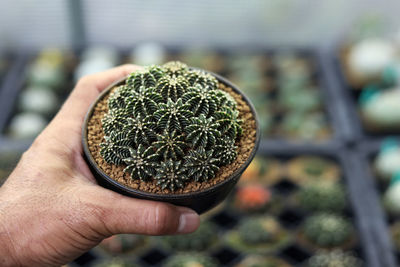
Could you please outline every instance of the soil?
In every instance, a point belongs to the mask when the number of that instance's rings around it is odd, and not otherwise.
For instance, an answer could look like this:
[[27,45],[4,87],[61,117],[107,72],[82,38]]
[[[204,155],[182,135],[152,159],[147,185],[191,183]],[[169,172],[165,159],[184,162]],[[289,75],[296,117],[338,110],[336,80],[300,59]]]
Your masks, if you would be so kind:
[[225,180],[232,174],[248,159],[255,144],[256,136],[256,123],[250,108],[240,94],[236,93],[230,88],[220,82],[219,88],[227,92],[235,99],[239,113],[239,118],[243,121],[242,125],[243,133],[236,143],[238,147],[237,156],[236,160],[231,164],[221,167],[214,178],[203,182],[197,182],[193,181],[186,184],[186,186],[173,192],[168,189],[162,189],[156,183],[154,179],[148,182],[132,179],[129,173],[123,172],[125,165],[116,165],[107,163],[100,155],[100,145],[104,140],[104,135],[101,120],[108,111],[107,101],[110,94],[117,87],[115,87],[101,99],[97,103],[94,108],[92,115],[88,121],[88,144],[90,152],[95,161],[102,170],[110,177],[119,183],[131,188],[149,193],[160,194],[179,194],[200,191],[215,185]]

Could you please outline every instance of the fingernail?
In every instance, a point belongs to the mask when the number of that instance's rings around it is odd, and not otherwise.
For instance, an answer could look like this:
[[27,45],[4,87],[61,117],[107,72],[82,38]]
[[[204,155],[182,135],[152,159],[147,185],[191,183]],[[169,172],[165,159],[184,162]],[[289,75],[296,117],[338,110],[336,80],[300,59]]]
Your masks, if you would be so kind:
[[198,227],[200,222],[199,215],[192,210],[188,209],[185,209],[181,214],[179,220],[179,224],[177,232],[182,234],[194,232]]

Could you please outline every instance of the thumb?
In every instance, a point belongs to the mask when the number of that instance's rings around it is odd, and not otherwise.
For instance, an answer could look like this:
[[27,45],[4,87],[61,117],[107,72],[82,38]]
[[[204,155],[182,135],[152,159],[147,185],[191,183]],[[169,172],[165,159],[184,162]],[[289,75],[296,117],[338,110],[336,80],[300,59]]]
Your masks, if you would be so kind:
[[[188,208],[175,206],[171,204],[166,203],[132,198],[124,196],[103,188],[97,188],[106,194],[101,197],[100,212],[97,217],[98,228],[105,227],[105,230],[111,234],[127,233],[136,234],[156,235],[177,234],[182,234],[194,232],[198,227],[200,223],[199,215],[194,211]],[[100,197],[97,191],[97,197]]]

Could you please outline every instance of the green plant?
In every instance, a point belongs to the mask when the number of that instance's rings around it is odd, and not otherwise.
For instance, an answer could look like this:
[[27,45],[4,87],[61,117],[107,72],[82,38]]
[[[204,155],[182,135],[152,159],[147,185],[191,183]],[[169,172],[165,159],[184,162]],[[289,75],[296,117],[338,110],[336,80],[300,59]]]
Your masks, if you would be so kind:
[[196,181],[200,182],[211,179],[215,176],[220,167],[231,163],[236,159],[238,147],[234,144],[242,133],[241,122],[234,98],[218,88],[218,82],[215,77],[201,70],[193,70],[180,62],[170,62],[160,66],[150,66],[130,74],[125,83],[113,90],[108,99],[108,111],[102,120],[102,126],[104,134],[104,141],[101,145],[101,155],[107,163],[119,165],[126,164],[124,171],[131,174],[131,178],[146,181],[155,179],[162,189],[168,188],[173,191],[179,188],[183,188],[188,181]]
[[320,213],[307,218],[303,228],[305,237],[314,244],[321,247],[335,247],[340,246],[350,240],[353,233],[353,229],[352,226],[348,220],[338,215],[326,213]]
[[139,265],[130,261],[115,257],[116,258],[107,259],[93,265],[95,267],[138,267]]
[[306,161],[304,167],[304,172],[309,175],[313,177],[317,177],[321,175],[328,166],[328,164],[324,159],[316,157],[317,158],[311,158]]
[[335,251],[325,252],[321,252],[311,257],[307,262],[306,266],[309,267],[359,267],[363,266],[363,264],[361,260],[353,255],[352,253],[348,252],[344,252],[340,250],[333,250]]
[[234,266],[237,267],[288,267],[292,266],[282,259],[277,257],[265,256],[253,254],[249,254],[251,255],[246,255],[246,256],[241,262]]
[[339,212],[343,211],[346,206],[346,197],[344,189],[342,185],[335,183],[324,181],[320,181],[322,182],[318,182],[307,184],[301,188],[298,195],[299,199],[300,205],[307,210],[312,211],[322,211]]
[[211,223],[206,221],[201,223],[199,228],[193,233],[184,235],[176,235],[163,237],[162,239],[167,245],[168,247],[177,250],[200,251],[208,249],[212,243],[216,240],[216,231],[215,226]]
[[194,253],[188,253],[186,254],[177,254],[169,258],[168,259],[163,265],[163,266],[168,267],[195,267],[193,266],[200,267],[215,267],[219,266],[217,262],[212,258],[208,256],[202,254]]
[[280,227],[277,221],[272,218],[264,218],[248,218],[241,222],[239,226],[239,234],[240,238],[244,243],[254,245],[254,244],[271,243],[275,241],[279,238],[280,231]]

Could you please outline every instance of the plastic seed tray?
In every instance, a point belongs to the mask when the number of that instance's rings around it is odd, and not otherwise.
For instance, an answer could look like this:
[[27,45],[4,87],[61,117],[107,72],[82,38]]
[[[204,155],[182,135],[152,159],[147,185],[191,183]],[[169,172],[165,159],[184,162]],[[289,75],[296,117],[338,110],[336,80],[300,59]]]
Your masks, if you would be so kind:
[[384,183],[381,179],[379,179],[374,169],[373,164],[380,149],[381,143],[379,140],[374,142],[367,142],[361,145],[359,149],[359,160],[360,168],[362,171],[361,175],[364,177],[364,182],[368,185],[369,189],[367,193],[374,201],[372,206],[369,207],[375,210],[370,213],[375,213],[375,217],[370,217],[370,220],[375,220],[373,229],[375,238],[374,240],[379,243],[378,246],[378,254],[383,255],[381,258],[382,262],[382,266],[400,266],[400,250],[396,248],[392,236],[391,229],[395,223],[400,222],[400,217],[390,214],[385,208],[383,202],[383,196],[389,185]]
[[[347,208],[339,214],[350,221],[355,230],[353,242],[349,245],[342,246],[342,250],[350,252],[362,260],[364,266],[381,266],[374,252],[375,249],[369,239],[368,228],[363,226],[358,209],[363,200],[351,197],[354,192],[354,180],[352,181],[354,174],[349,165],[351,161],[346,154],[326,150],[307,152],[295,152],[270,149],[269,151],[260,151],[256,160],[261,164],[257,167],[250,166],[250,174],[243,175],[253,175],[256,179],[262,179],[257,184],[267,189],[276,197],[282,200],[277,208],[270,206],[264,210],[255,212],[244,211],[237,208],[234,203],[236,192],[233,192],[223,204],[212,211],[203,215],[203,221],[207,221],[216,227],[216,241],[199,251],[215,259],[219,266],[234,266],[249,255],[264,255],[281,259],[293,266],[305,266],[307,260],[317,252],[317,248],[304,244],[299,237],[305,219],[317,212],[306,211],[293,201],[301,186],[289,178],[287,168],[294,158],[306,156],[315,156],[332,161],[338,166],[340,174],[337,182],[344,186],[346,194]],[[77,259],[72,265],[77,266],[95,266],[114,257],[134,262],[142,266],[162,266],[172,256],[177,253],[187,252],[187,250],[182,250],[166,245],[163,237],[147,237],[145,245],[134,247],[123,253],[113,253],[98,247]],[[232,244],[229,240],[229,236],[238,230],[241,223],[249,217],[271,215],[288,234],[287,242],[278,248],[253,251]],[[281,173],[274,182],[270,182],[266,185],[259,170],[266,163],[265,158],[277,160],[281,167]],[[239,189],[247,183],[240,181],[236,189]],[[357,189],[363,191],[363,187]]]
[[335,77],[332,81],[332,87],[336,88],[338,96],[341,102],[341,108],[344,112],[339,112],[338,114],[343,122],[344,129],[351,132],[348,135],[348,141],[353,143],[364,139],[368,139],[372,141],[378,141],[389,135],[400,137],[400,132],[395,130],[372,130],[367,128],[362,121],[359,109],[359,100],[362,90],[358,88],[354,88],[347,77],[344,69],[343,56],[337,55],[341,53],[339,52],[325,56],[323,60],[329,61],[332,68],[332,73]]
[[[236,83],[253,101],[258,112],[263,133],[263,142],[274,143],[289,143],[295,145],[300,145],[304,144],[321,146],[342,140],[341,128],[335,114],[335,107],[328,89],[329,85],[324,76],[324,72],[320,65],[319,53],[312,50],[303,49],[285,50],[237,50],[225,51],[213,50],[202,52],[205,59],[200,61],[195,59],[194,55],[177,48],[168,50],[165,60],[181,60],[192,66],[203,68],[221,74]],[[5,81],[2,86],[0,102],[3,110],[0,116],[0,136],[4,139],[13,139],[10,129],[10,123],[21,110],[20,103],[21,94],[29,87],[28,74],[39,53],[19,54],[16,66],[11,70],[11,74]],[[67,51],[63,56],[65,82],[58,88],[53,88],[60,106],[74,86],[73,74],[80,61],[81,52],[72,53]],[[130,62],[126,52],[120,51],[118,63]],[[48,122],[54,115],[54,111],[45,114],[45,118]],[[296,102],[298,98],[305,98],[299,107]],[[25,138],[25,142],[31,142],[35,136]],[[286,93],[281,92],[282,87],[288,88]],[[308,94],[312,95],[311,99],[306,98]],[[290,97],[295,93],[297,97]]]
[[[294,158],[303,155],[315,155],[330,159],[339,164],[342,175],[339,182],[346,187],[348,205],[342,216],[348,218],[356,231],[354,243],[343,249],[353,253],[363,260],[365,267],[396,266],[395,257],[400,258],[390,241],[388,225],[394,220],[386,216],[380,204],[379,187],[369,169],[369,163],[378,150],[377,146],[366,151],[360,148],[370,148],[375,141],[379,141],[383,135],[371,135],[363,130],[361,121],[358,117],[356,102],[357,96],[353,94],[345,82],[344,76],[339,74],[339,66],[332,53],[322,53],[313,49],[292,49],[282,50],[250,49],[215,50],[203,52],[198,56],[179,48],[171,48],[164,61],[180,59],[192,66],[206,69],[221,74],[239,85],[255,102],[264,130],[258,156],[277,159],[283,167]],[[279,200],[280,205],[263,213],[274,217],[289,234],[290,240],[280,249],[265,254],[282,259],[294,266],[302,266],[316,252],[297,238],[305,220],[313,214],[303,210],[296,205],[296,195],[300,187],[288,178],[286,174],[281,174],[278,180],[265,185]],[[0,85],[0,155],[21,154],[34,139],[12,139],[7,130],[12,119],[19,112],[18,99],[28,85],[27,74],[33,61],[37,57],[37,53],[15,55],[12,59]],[[221,266],[234,266],[250,254],[227,241],[229,234],[238,229],[242,222],[252,214],[234,208],[234,192],[222,205],[205,215],[203,219],[216,226],[218,241],[202,252],[214,258]],[[111,252],[98,247],[81,256],[69,265],[74,266],[94,266],[112,258],[127,260],[141,266],[161,266],[176,252],[164,244],[163,238],[145,237],[143,243],[123,253],[119,252],[118,246]],[[292,100],[282,101],[282,78],[290,90],[290,83],[299,84],[317,95],[315,106],[305,113],[312,115],[320,114],[321,121],[316,124],[324,130],[319,138],[290,132],[284,132],[281,127],[285,120],[290,129],[298,129],[299,126],[288,123],[287,117],[292,116],[296,119],[299,114],[288,112]],[[81,52],[72,53],[73,59],[66,69],[67,81],[57,95],[59,103],[63,102],[74,85],[73,74],[77,65],[81,62]],[[0,156],[0,165],[8,171],[15,165],[6,157],[2,165]],[[119,55],[119,63],[129,62],[128,53],[122,51]],[[282,74],[286,68],[295,73],[294,81]],[[309,125],[304,128],[310,132],[315,131],[316,125]],[[255,77],[248,73],[248,69],[255,70]],[[49,121],[54,114],[49,114],[47,118]]]

